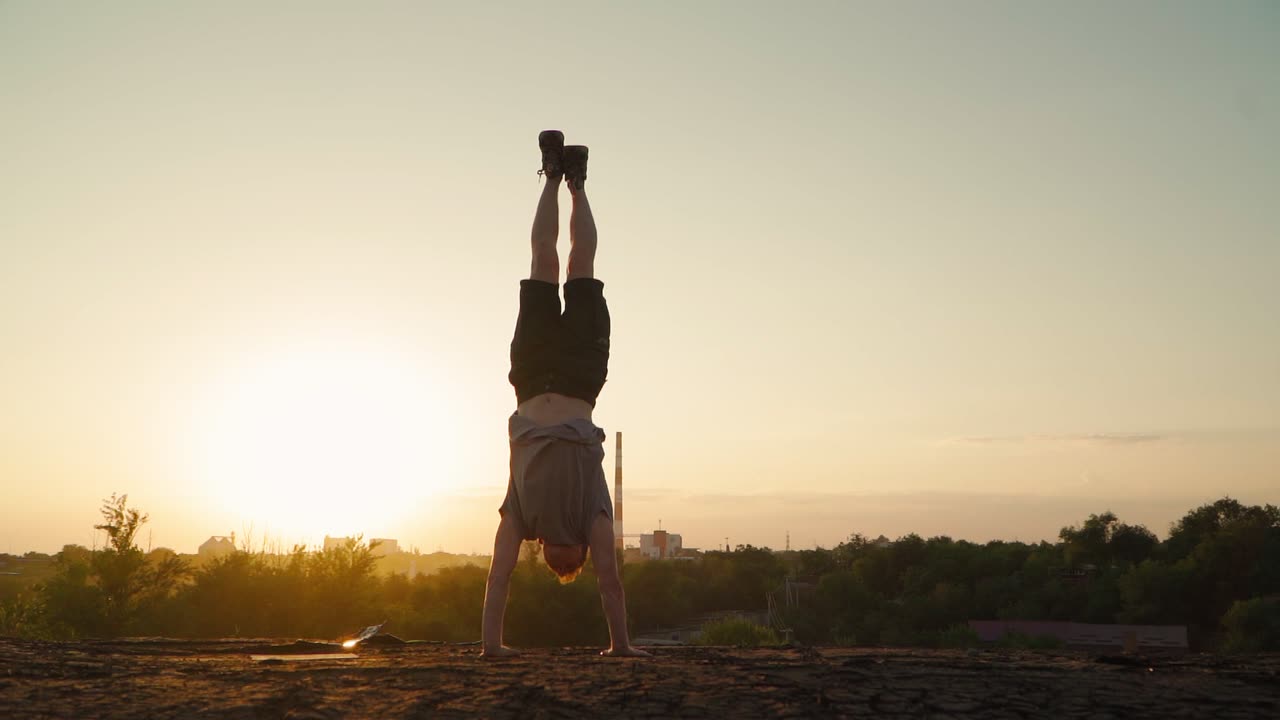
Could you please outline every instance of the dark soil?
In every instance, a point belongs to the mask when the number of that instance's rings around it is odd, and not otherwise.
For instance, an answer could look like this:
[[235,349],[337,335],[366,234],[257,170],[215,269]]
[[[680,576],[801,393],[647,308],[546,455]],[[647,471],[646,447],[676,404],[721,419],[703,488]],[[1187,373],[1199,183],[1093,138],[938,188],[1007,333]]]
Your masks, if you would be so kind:
[[660,647],[650,659],[603,659],[590,649],[532,650],[513,660],[483,661],[476,647],[394,643],[357,648],[356,659],[256,662],[250,654],[342,651],[329,645],[280,642],[135,640],[52,643],[0,639],[0,718],[215,718],[219,719],[442,718],[710,718],[799,717],[954,718],[1280,718],[1280,654],[1234,657],[1201,655],[1149,658],[1057,652],[878,649],[755,649]]

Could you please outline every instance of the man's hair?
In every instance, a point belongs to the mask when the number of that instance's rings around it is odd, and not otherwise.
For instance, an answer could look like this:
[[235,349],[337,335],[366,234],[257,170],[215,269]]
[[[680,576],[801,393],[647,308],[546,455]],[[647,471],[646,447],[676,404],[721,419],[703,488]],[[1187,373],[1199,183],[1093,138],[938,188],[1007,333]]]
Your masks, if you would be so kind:
[[[549,569],[558,577],[561,584],[567,584],[573,582],[581,572],[587,558],[588,550],[587,545],[567,545],[543,543],[543,558]],[[575,559],[570,553],[570,550],[581,550]]]

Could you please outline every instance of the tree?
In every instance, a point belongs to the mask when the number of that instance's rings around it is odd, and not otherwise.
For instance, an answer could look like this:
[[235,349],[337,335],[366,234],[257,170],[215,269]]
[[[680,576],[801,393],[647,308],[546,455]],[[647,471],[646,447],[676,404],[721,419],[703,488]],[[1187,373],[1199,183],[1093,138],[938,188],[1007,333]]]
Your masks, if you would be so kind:
[[60,637],[91,635],[117,635],[134,629],[138,616],[153,617],[152,608],[172,595],[189,573],[186,563],[172,553],[157,553],[151,563],[135,543],[138,530],[148,519],[147,514],[128,506],[127,495],[113,495],[99,508],[104,522],[93,527],[107,533],[107,543],[103,550],[91,552],[80,546],[67,546],[59,554],[57,575],[40,588],[52,634]]
[[1100,565],[1105,563],[1108,558],[1107,545],[1112,528],[1118,521],[1114,513],[1107,511],[1100,515],[1093,514],[1078,528],[1074,526],[1065,527],[1060,530],[1059,537],[1064,544],[1068,564],[1076,566],[1087,564]]
[[101,588],[91,582],[91,565],[94,554],[86,548],[76,545],[67,545],[56,557],[58,572],[39,587],[40,601],[44,609],[44,623],[51,637],[67,640],[78,636],[102,634],[105,626],[105,604]]
[[1144,526],[1119,523],[1113,528],[1107,544],[1110,558],[1113,562],[1121,562],[1127,565],[1135,565],[1151,557],[1159,544],[1157,537]]
[[627,590],[628,615],[635,628],[645,630],[675,626],[687,620],[692,614],[692,603],[694,599],[693,582],[683,576],[681,563],[657,561],[628,564],[622,569]]
[[1061,529],[1059,536],[1064,544],[1065,558],[1068,564],[1076,566],[1090,564],[1103,568],[1118,563],[1132,565],[1148,558],[1159,544],[1156,536],[1143,526],[1122,524],[1114,513],[1107,511],[1100,515],[1091,514],[1081,527],[1069,526]]
[[105,631],[110,634],[118,634],[129,629],[140,605],[157,602],[170,594],[178,582],[190,574],[186,563],[172,554],[160,556],[155,564],[149,564],[145,555],[135,543],[135,538],[140,527],[148,521],[149,515],[128,506],[127,495],[113,495],[99,508],[104,522],[94,528],[104,531],[108,537],[107,547],[95,553],[91,562],[94,578],[102,593]]
[[1229,525],[1243,523],[1265,527],[1280,527],[1280,509],[1273,505],[1257,506],[1246,506],[1228,496],[1190,511],[1173,525],[1167,543],[1170,559],[1176,560],[1186,557],[1206,539],[1215,535]]

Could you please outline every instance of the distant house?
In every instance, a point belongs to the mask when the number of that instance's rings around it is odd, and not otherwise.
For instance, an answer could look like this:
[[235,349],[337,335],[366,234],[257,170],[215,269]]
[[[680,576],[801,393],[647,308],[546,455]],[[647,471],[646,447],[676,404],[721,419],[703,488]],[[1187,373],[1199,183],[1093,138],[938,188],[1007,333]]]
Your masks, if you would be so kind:
[[401,552],[396,539],[380,538],[374,538],[369,541],[374,556],[384,556],[397,554]]
[[198,547],[198,555],[201,557],[215,557],[233,553],[235,550],[235,538],[234,533],[228,536],[212,536]]
[[1184,651],[1188,649],[1187,630],[1185,626],[1172,626],[1097,624],[1053,621],[980,621],[970,620],[968,624],[982,642],[998,642],[1008,634],[1017,634],[1029,637],[1050,637],[1060,640],[1066,647],[1096,650],[1122,650],[1129,651],[1158,649]]
[[343,548],[353,538],[347,537],[331,537],[327,535],[324,537],[323,550],[327,550],[339,548]]

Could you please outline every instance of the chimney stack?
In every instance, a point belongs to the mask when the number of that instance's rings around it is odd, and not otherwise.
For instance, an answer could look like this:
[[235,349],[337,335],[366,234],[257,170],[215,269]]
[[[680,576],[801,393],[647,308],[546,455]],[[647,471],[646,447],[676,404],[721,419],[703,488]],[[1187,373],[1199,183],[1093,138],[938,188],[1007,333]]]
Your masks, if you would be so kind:
[[620,550],[624,549],[623,527],[622,466],[622,434],[619,430],[616,434],[615,467],[614,512],[615,549]]

